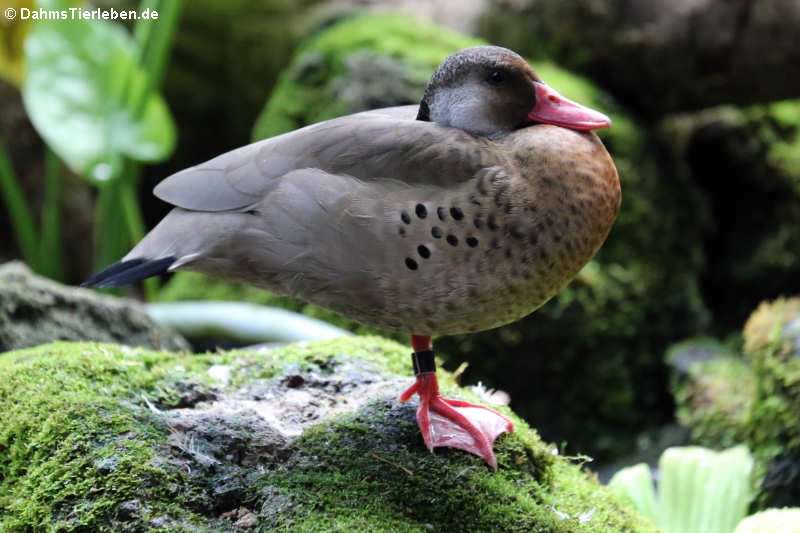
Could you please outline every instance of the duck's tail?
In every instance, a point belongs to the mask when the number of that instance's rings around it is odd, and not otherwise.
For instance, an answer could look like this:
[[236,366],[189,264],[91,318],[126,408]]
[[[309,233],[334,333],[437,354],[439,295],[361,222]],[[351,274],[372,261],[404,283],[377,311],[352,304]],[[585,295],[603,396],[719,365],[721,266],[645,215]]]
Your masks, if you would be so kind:
[[82,287],[95,287],[104,288],[117,287],[134,283],[159,274],[166,273],[172,264],[176,262],[177,257],[165,257],[157,259],[153,259],[139,258],[121,261],[114,264],[102,271],[94,275],[80,285]]
[[[121,286],[138,282],[152,276],[174,271],[180,268],[193,268],[202,266],[208,252],[212,255],[211,264],[216,266],[224,272],[235,271],[237,266],[235,260],[239,256],[236,239],[243,233],[242,229],[252,216],[246,213],[234,212],[198,212],[175,208],[154,228],[125,256],[119,261],[85,281],[81,286],[106,288]],[[229,250],[233,250],[231,259],[225,255]],[[249,248],[246,242],[241,248]]]

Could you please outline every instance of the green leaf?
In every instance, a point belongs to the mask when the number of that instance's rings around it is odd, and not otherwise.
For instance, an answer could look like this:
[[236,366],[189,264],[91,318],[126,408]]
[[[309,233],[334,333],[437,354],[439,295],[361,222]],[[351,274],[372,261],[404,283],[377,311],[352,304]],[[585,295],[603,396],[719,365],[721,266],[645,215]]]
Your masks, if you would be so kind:
[[753,496],[750,478],[754,462],[745,446],[739,446],[722,452],[718,452],[700,447],[677,447],[667,449],[660,458],[659,467],[661,477],[659,491],[659,525],[668,533],[731,533],[739,521],[746,516],[747,508]]
[[0,196],[7,209],[8,214],[20,250],[26,262],[34,269],[38,264],[38,257],[37,248],[38,236],[30,209],[21,186],[20,181],[13,169],[4,143],[0,139]]
[[636,465],[622,469],[613,476],[609,482],[609,486],[628,497],[642,514],[654,523],[657,521],[657,510],[653,480],[651,475],[649,466],[643,462]]
[[739,446],[720,452],[700,447],[675,447],[666,449],[659,460],[660,479],[657,499],[654,493],[653,484],[648,466],[642,463],[619,471],[612,478],[609,485],[629,498],[639,511],[667,533],[732,533],[735,526],[746,514],[748,506],[755,494],[750,481],[754,463],[746,447]]
[[800,533],[800,508],[787,508],[785,509],[770,509],[748,517],[741,521],[733,533]]
[[175,127],[164,101],[156,91],[146,94],[151,85],[146,74],[138,64],[136,44],[122,27],[109,22],[80,20],[48,20],[36,22],[26,40],[27,72],[23,87],[23,97],[27,111],[38,132],[72,170],[99,183],[118,177],[125,157],[144,162],[154,162],[167,158],[175,145]]

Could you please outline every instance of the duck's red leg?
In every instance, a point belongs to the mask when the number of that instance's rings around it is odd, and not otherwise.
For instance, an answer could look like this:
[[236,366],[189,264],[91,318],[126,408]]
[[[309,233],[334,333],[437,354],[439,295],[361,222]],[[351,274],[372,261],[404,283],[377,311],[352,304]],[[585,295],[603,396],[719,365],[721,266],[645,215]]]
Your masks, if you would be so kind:
[[483,458],[494,469],[498,468],[492,447],[497,436],[504,432],[513,432],[513,424],[509,419],[489,408],[463,401],[444,398],[439,392],[434,363],[431,337],[412,335],[412,341],[414,366],[416,375],[416,382],[401,395],[400,402],[406,402],[415,394],[420,395],[420,402],[417,412],[417,419],[425,444],[431,452],[436,447],[452,447],[461,449]]

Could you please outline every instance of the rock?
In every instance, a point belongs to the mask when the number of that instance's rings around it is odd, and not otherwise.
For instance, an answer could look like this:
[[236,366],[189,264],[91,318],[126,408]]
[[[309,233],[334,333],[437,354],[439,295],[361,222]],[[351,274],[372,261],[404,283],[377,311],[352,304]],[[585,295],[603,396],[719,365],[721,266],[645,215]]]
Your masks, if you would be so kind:
[[658,117],[670,112],[692,110],[723,104],[749,105],[796,97],[800,90],[800,58],[796,44],[797,29],[800,22],[800,4],[794,0],[728,0],[629,0],[552,2],[547,0],[501,0],[490,4],[477,33],[497,43],[512,47],[535,57],[549,57],[568,67],[589,76],[645,117]]
[[[659,171],[647,128],[638,122],[612,97],[586,80],[545,61],[532,63],[540,77],[568,97],[611,115],[613,127],[597,131],[616,162],[622,182],[622,210],[610,237],[594,261],[552,301],[526,319],[494,331],[437,339],[437,349],[453,368],[466,360],[470,365],[463,377],[508,391],[520,415],[535,422],[546,438],[569,443],[570,448],[604,459],[632,452],[638,433],[648,426],[657,427],[672,419],[672,406],[662,359],[664,349],[674,341],[700,333],[710,319],[700,294],[697,279],[703,267],[702,238],[705,205],[697,187],[690,182],[671,180]],[[255,127],[255,138],[269,136],[332,117],[365,109],[374,103],[385,105],[418,101],[427,80],[440,61],[455,50],[482,42],[440,27],[403,16],[364,14],[343,20],[306,39],[280,79]],[[349,91],[350,79],[359,64],[382,65],[383,86],[403,88],[383,95],[399,97],[394,101],[373,99],[373,90]],[[322,315],[349,329],[346,319],[292,302],[290,307]],[[195,283],[177,281],[184,287],[182,298],[202,297]],[[360,97],[341,99],[342,92]]]
[[148,317],[141,305],[133,301],[102,295],[90,290],[64,286],[34,274],[21,262],[10,262],[0,266],[0,352],[37,345],[58,340],[115,342],[158,349],[187,350],[189,344],[178,334],[157,324]]
[[[130,532],[159,528],[171,531],[231,531],[253,528],[258,530],[443,531],[656,532],[629,506],[581,470],[581,466],[558,454],[515,416],[516,433],[502,436],[495,445],[501,469],[493,473],[480,459],[456,450],[440,449],[431,455],[423,445],[415,421],[415,406],[397,403],[397,396],[412,380],[407,375],[408,349],[393,342],[372,337],[348,337],[337,340],[295,344],[265,352],[241,351],[188,355],[93,343],[58,343],[0,354],[0,523],[0,531],[85,529]],[[211,384],[205,377],[214,366],[230,367],[231,384]],[[178,407],[186,389],[206,387],[205,399],[191,406]],[[476,400],[467,389],[458,389],[450,374],[441,375],[447,393]]]

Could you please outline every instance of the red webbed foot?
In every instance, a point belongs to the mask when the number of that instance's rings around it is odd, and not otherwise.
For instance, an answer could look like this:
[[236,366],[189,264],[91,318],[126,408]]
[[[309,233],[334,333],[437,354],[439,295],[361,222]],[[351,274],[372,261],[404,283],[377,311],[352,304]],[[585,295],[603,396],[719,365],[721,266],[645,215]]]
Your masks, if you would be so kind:
[[413,338],[416,356],[429,351],[429,363],[422,363],[415,357],[416,382],[400,396],[400,402],[406,402],[415,394],[419,394],[420,402],[417,412],[417,419],[425,444],[431,452],[436,447],[447,447],[458,448],[483,458],[493,469],[497,470],[497,464],[493,449],[494,440],[503,432],[513,432],[513,423],[503,415],[487,407],[463,401],[446,398],[439,393],[438,382],[433,368],[433,356],[429,349],[418,350],[419,337]]

